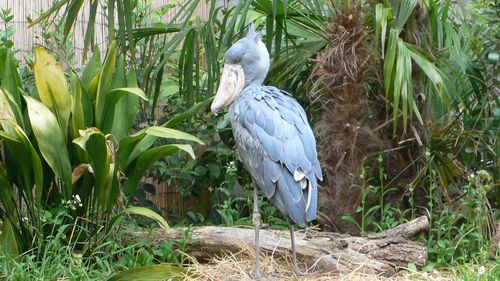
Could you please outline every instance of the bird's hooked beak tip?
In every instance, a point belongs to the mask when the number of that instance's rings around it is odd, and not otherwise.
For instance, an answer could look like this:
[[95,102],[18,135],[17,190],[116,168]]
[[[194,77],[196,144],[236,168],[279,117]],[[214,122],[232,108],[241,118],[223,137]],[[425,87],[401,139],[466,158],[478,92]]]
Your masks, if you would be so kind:
[[222,108],[219,102],[213,101],[210,107],[211,113],[216,116],[218,116],[220,111],[221,111]]

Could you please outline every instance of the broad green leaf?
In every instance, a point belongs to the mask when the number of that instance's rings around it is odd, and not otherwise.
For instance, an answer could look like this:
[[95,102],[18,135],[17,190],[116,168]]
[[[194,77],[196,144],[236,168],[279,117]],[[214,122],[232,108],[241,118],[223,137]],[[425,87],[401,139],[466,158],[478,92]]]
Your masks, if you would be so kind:
[[[127,95],[134,95],[143,99],[144,100],[148,100],[144,93],[140,88],[118,88],[110,91],[106,93],[105,104],[102,113],[102,122],[100,126],[105,133],[112,132],[114,125],[113,123],[115,112],[116,107],[121,98]],[[127,115],[121,117],[121,119],[116,119],[117,121],[122,122],[127,122]],[[124,109],[120,112],[124,115]]]
[[140,155],[136,161],[130,164],[127,168],[127,171],[131,174],[127,174],[128,178],[124,186],[125,193],[130,194],[134,193],[141,179],[145,174],[149,168],[153,166],[156,162],[162,158],[170,155],[179,150],[182,150],[186,152],[194,158],[194,153],[191,146],[186,144],[172,144],[168,145],[164,145],[150,149],[140,154]]
[[[12,163],[6,166],[12,179],[13,177],[17,186],[25,189],[27,198],[32,201],[32,190],[35,185],[35,188],[37,200],[41,200],[41,193],[43,186],[43,174],[41,160],[38,154],[30,141],[22,129],[12,118],[1,118],[0,119],[0,124],[3,130],[2,134],[0,136],[4,141],[4,150],[6,161],[6,163]],[[30,165],[26,165],[26,163],[30,163]]]
[[38,101],[26,95],[25,98],[30,122],[41,153],[48,164],[54,172],[63,182],[63,192],[66,199],[68,199],[71,195],[72,190],[71,177],[71,167],[68,152],[65,141],[65,136],[62,130],[58,125],[56,118],[48,108]]
[[159,226],[163,229],[168,229],[169,227],[168,223],[165,220],[162,216],[150,209],[144,207],[140,207],[134,206],[135,207],[130,207],[120,212],[112,218],[109,227],[109,229],[111,229],[118,218],[126,214],[133,215],[138,215],[146,217],[152,219],[157,222]]
[[[81,81],[86,90],[89,91],[90,89],[92,80],[99,76],[102,64],[101,59],[101,54],[99,48],[96,46],[92,55],[92,56],[87,64],[84,69],[83,72]],[[97,86],[94,87],[97,89]],[[94,97],[95,99],[95,94]]]
[[88,96],[94,101],[96,100],[97,96],[97,94],[100,77],[99,75],[98,75],[94,77],[89,83],[87,91]]
[[[138,113],[140,109],[140,97],[135,95],[126,95],[125,98],[123,108],[122,110],[124,111],[123,115],[126,121],[127,134],[131,127],[132,128],[136,121]],[[127,74],[127,88],[138,88],[137,78],[135,70],[131,69]]]
[[114,164],[112,163],[111,150],[107,143],[106,136],[96,128],[91,128],[80,132],[80,137],[72,141],[88,153],[95,179],[95,190],[97,194],[96,196],[98,201],[105,210],[109,211],[115,200],[114,195],[115,193],[113,184],[115,175],[114,174]]
[[[145,151],[151,147],[154,143],[156,139],[155,137],[146,135],[144,132],[146,130],[141,130],[135,134],[131,135],[125,137],[120,141],[119,146],[117,153],[117,159],[119,166],[122,170],[126,168],[142,151]],[[149,138],[150,140],[147,145],[142,142],[144,138]],[[134,152],[138,150],[140,152]]]
[[72,126],[72,133],[74,137],[79,136],[78,131],[85,128],[85,121],[83,105],[82,98],[82,89],[80,81],[76,75],[71,71],[70,76],[71,89],[73,98],[72,101],[72,120],[71,118]]
[[13,118],[15,118],[16,122],[22,126],[23,128],[24,120],[20,107],[20,103],[17,103],[14,98],[10,93],[9,91],[0,89],[0,112],[9,116]]
[[[129,122],[128,111],[135,111],[138,109],[133,106],[128,104],[129,99],[128,99],[130,95],[124,95],[119,98],[115,105],[111,105],[111,110],[105,108],[105,112],[110,112],[113,116],[110,121],[108,116],[104,119],[108,121],[106,122],[106,126],[102,126],[103,131],[111,133],[115,138],[119,142],[122,138],[126,136],[129,130],[134,124]],[[125,62],[122,55],[119,55],[117,62],[117,67],[116,72],[110,89],[127,88],[127,79],[125,67]],[[108,106],[108,102],[106,100],[106,107]],[[139,102],[139,97],[135,99]]]
[[118,88],[126,88],[127,84],[126,69],[125,70],[126,63],[122,55],[120,53],[117,58],[117,60],[115,74],[112,81],[110,88],[110,90]]
[[[21,106],[21,93],[19,89],[22,85],[21,84],[21,80],[15,64],[14,59],[9,52],[4,52],[6,53],[0,55],[0,61],[4,61],[4,67],[0,71],[1,88],[2,88],[10,93],[13,101],[18,107]],[[16,115],[16,119],[18,119],[18,123],[22,125],[22,123],[19,123],[20,121]]]
[[19,247],[18,242],[16,236],[16,231],[14,227],[9,218],[5,217],[1,225],[0,230],[0,244],[2,247],[2,251],[3,251],[16,257],[19,253]]
[[119,164],[122,169],[126,168],[144,152],[148,150],[156,141],[158,137],[154,135],[150,134],[146,134],[147,129],[143,129],[135,134],[124,138],[120,143],[120,146],[118,152]]
[[116,45],[116,41],[113,41],[109,48],[105,61],[100,73],[98,85],[97,90],[97,95],[95,101],[95,106],[96,124],[103,124],[104,122],[103,118],[105,105],[106,101],[106,95],[110,89],[115,70],[116,62],[116,52],[117,54]]
[[168,138],[183,140],[193,141],[203,145],[205,143],[198,138],[190,134],[177,130],[163,127],[155,126],[151,126],[146,129],[146,133],[149,135],[152,135],[157,137]]
[[[0,131],[0,139],[2,139],[9,142],[21,143],[20,139],[19,141],[15,136],[8,135],[10,134],[3,132],[5,131]],[[0,163],[1,165],[1,161]]]
[[159,264],[153,265],[145,266],[137,268],[133,268],[119,273],[115,275],[108,279],[108,281],[128,281],[132,280],[137,281],[144,281],[167,280],[181,280],[185,279],[187,272],[186,268],[168,264]]
[[71,108],[71,96],[70,96],[67,82],[63,72],[60,66],[53,56],[48,51],[38,46],[35,50],[35,59],[34,68],[35,82],[41,102],[49,109],[53,112],[63,133],[64,139],[66,139],[66,135]]

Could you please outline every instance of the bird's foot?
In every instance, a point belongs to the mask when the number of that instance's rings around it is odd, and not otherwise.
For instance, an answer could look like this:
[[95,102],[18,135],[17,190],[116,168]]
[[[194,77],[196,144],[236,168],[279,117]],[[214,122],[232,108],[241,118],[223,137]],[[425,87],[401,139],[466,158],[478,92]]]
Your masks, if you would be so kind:
[[252,277],[252,273],[250,273],[250,277],[254,280],[258,280],[262,279],[262,275],[260,271],[261,270],[256,269],[253,273],[253,275]]
[[266,223],[261,223],[259,228],[262,229],[269,229],[270,227],[270,225]]
[[292,267],[293,275],[293,276],[297,277],[301,277],[314,275],[321,272],[317,271],[315,272],[303,271],[296,265]]

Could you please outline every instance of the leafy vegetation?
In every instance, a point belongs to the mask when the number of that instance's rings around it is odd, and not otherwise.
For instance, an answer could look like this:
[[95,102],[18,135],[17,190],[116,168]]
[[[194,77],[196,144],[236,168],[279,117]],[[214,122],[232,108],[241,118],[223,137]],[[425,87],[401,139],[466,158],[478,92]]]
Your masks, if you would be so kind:
[[[290,91],[306,108],[314,126],[325,179],[320,195],[323,204],[317,220],[324,229],[365,234],[386,229],[425,213],[429,217],[431,228],[422,239],[429,249],[430,263],[421,271],[431,274],[434,268],[447,268],[462,280],[495,280],[498,274],[499,251],[491,253],[491,243],[500,214],[500,144],[498,140],[500,119],[499,80],[499,30],[500,4],[497,0],[476,1],[459,8],[454,1],[397,1],[291,0],[287,1],[243,0],[230,8],[209,0],[207,17],[198,16],[195,9],[205,1],[182,1],[150,11],[152,1],[134,0],[98,1],[59,0],[30,23],[44,27],[46,48],[36,47],[24,64],[15,59],[13,16],[5,9],[0,14],[0,134],[2,154],[0,165],[0,277],[11,280],[72,278],[120,280],[154,272],[175,277],[189,272],[182,265],[189,262],[182,253],[184,245],[165,243],[147,249],[140,241],[128,243],[117,239],[140,225],[169,225],[222,224],[229,226],[251,225],[251,180],[238,162],[227,116],[216,120],[206,109],[217,87],[223,55],[229,46],[242,35],[251,21],[264,33],[264,41],[271,54],[272,65],[266,82]],[[169,214],[168,222],[155,211],[161,210],[145,196],[156,192],[153,185],[142,182],[144,177],[173,186],[176,193],[195,201],[184,213]],[[89,8],[88,23],[84,40],[84,62],[74,67],[68,37],[84,6]],[[96,14],[104,11],[107,16],[107,55],[103,60],[94,40]],[[263,221],[276,229],[288,225],[274,207],[263,197],[260,203]],[[133,206],[134,201],[151,209]],[[68,50],[56,54],[47,50]],[[418,270],[409,264],[408,271]],[[136,215],[146,217],[135,221]]]
[[[92,269],[94,264],[104,271],[106,267],[98,261],[112,262],[116,255],[116,246],[105,251],[103,247],[113,242],[109,235],[117,228],[116,223],[125,215],[139,215],[154,219],[161,227],[168,228],[168,224],[160,215],[146,208],[136,207],[126,208],[124,195],[133,195],[142,177],[158,159],[183,151],[194,157],[194,152],[190,143],[204,144],[201,140],[189,134],[162,126],[150,126],[144,129],[132,131],[141,101],[147,98],[138,86],[135,71],[126,69],[126,62],[118,51],[116,41],[111,41],[105,60],[101,61],[100,52],[96,51],[81,72],[70,68],[65,72],[50,52],[40,46],[34,49],[34,63],[30,66],[34,80],[22,80],[8,36],[0,50],[1,62],[0,66],[1,132],[0,137],[3,141],[3,158],[0,175],[1,187],[0,209],[2,261],[6,263],[4,275],[11,269],[14,279],[24,277],[56,279],[63,274],[78,278],[88,277],[85,270],[72,270],[83,264],[83,259]],[[159,138],[175,140],[159,146],[153,146]],[[13,259],[22,253],[20,262]],[[4,261],[16,261],[13,265]]]

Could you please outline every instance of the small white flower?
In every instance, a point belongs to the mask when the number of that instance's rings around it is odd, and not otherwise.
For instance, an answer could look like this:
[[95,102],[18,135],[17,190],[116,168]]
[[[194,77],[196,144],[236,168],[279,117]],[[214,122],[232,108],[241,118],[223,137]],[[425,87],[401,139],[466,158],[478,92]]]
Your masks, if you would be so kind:
[[76,203],[80,204],[81,203],[81,199],[79,195],[77,193],[74,197]]
[[485,274],[486,270],[484,266],[481,266],[478,270],[478,275],[481,276]]

